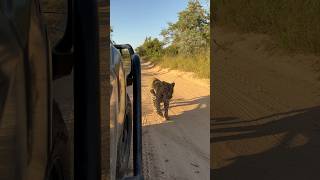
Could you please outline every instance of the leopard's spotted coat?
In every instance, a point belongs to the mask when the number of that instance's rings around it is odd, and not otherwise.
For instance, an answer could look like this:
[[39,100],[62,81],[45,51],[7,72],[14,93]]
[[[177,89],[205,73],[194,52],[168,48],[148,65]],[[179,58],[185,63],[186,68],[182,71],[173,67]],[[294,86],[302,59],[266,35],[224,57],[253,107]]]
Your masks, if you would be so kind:
[[[151,89],[150,91],[152,95],[152,99],[154,107],[155,112],[159,115],[163,117],[167,120],[168,119],[168,115],[169,103],[172,97],[175,84],[173,81],[173,83],[169,83],[164,81],[160,81],[159,79],[155,78],[154,79],[152,82]],[[164,105],[164,114],[162,114],[161,108],[160,104],[163,103]]]

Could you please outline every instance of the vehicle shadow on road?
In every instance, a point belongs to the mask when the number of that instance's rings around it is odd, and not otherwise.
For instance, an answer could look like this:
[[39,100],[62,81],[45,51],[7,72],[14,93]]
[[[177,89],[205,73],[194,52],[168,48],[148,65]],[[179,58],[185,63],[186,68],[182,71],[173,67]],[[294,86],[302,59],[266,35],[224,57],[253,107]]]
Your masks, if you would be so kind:
[[[220,180],[229,179],[245,179],[249,180],[264,179],[280,180],[287,179],[299,180],[302,179],[315,180],[320,178],[320,106],[308,108],[282,113],[276,114],[248,121],[241,121],[235,117],[217,118],[211,119],[210,126],[210,131],[211,135],[210,142],[214,152],[215,144],[240,140],[270,136],[276,136],[282,134],[282,138],[279,138],[279,143],[267,150],[261,153],[239,156],[229,159],[233,163],[224,167],[215,169],[211,166],[211,178]],[[213,154],[212,157],[219,156],[218,154]],[[230,133],[236,133],[236,135],[230,135]],[[225,127],[227,125],[230,127]]]

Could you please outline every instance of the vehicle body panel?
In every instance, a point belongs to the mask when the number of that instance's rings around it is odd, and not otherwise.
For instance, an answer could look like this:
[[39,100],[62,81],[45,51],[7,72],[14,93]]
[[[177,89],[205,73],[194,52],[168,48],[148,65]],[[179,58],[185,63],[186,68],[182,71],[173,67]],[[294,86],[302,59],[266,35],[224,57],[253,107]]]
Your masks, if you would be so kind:
[[123,68],[122,59],[120,52],[115,47],[111,45],[110,48],[110,79],[111,85],[110,108],[110,117],[111,115],[110,122],[110,167],[111,177],[115,177],[115,173],[117,160],[118,143],[122,137],[124,120],[125,120],[126,110],[128,105],[126,104],[128,103],[126,99],[127,95],[126,86],[126,81],[125,72]]
[[[117,135],[116,137],[118,125],[117,127],[118,112],[119,108],[118,107],[118,92],[117,88],[118,84],[112,56],[111,58],[110,56],[110,88],[111,86],[110,93],[110,143],[109,141],[110,147],[109,146],[110,152],[110,176],[111,180],[114,180],[116,175],[117,147]],[[112,47],[109,48],[112,50]]]
[[51,101],[50,97],[51,90],[50,71],[51,61],[47,36],[45,29],[41,23],[39,11],[39,2],[35,0],[28,0],[20,1],[16,0],[12,1],[1,1],[0,24],[0,82],[1,86],[0,95],[0,157],[1,161],[0,168],[0,179],[44,179],[46,172],[50,138],[49,133],[49,127],[51,120]]

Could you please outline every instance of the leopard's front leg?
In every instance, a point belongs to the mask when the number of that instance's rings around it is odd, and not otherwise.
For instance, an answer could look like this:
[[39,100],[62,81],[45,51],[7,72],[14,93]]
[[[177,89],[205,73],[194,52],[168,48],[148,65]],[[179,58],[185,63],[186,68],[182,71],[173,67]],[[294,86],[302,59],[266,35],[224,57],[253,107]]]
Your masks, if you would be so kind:
[[164,101],[164,116],[165,120],[168,120],[170,118],[168,116],[169,102],[171,100],[167,99],[165,100]]
[[154,95],[152,96],[153,106],[154,110],[158,115],[163,116],[162,113],[160,105],[160,98],[158,96]]

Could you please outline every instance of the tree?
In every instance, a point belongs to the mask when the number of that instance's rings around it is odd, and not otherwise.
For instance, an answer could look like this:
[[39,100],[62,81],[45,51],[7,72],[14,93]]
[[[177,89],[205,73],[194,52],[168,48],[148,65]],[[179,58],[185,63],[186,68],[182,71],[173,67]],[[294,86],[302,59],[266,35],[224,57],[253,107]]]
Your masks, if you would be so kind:
[[178,55],[178,49],[175,45],[171,45],[163,49],[164,53],[165,54],[170,56],[174,56]]
[[146,37],[146,38],[143,44],[136,49],[138,53],[142,56],[147,55],[147,56],[158,57],[162,55],[163,51],[163,43],[156,38],[152,39],[151,37]]
[[187,8],[179,13],[178,17],[178,21],[175,23],[168,23],[168,28],[163,30],[162,30],[161,34],[164,38],[164,43],[171,45],[175,45],[178,49],[179,53],[187,54],[188,55],[193,54],[209,47],[210,39],[210,25],[209,27],[210,19],[209,12],[201,6],[199,0],[189,0]]
[[136,48],[136,52],[141,56],[145,56],[146,55],[146,51],[144,47],[142,46],[140,46]]

